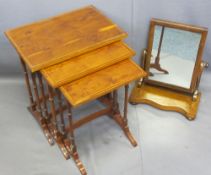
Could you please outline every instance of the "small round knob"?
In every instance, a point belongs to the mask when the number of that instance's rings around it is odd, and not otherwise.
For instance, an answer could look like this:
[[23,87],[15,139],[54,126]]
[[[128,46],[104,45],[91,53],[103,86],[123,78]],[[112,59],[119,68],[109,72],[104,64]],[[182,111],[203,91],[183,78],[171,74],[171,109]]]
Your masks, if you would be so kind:
[[204,60],[201,64],[202,67],[204,68],[208,68],[209,67],[209,63],[208,62],[204,62]]

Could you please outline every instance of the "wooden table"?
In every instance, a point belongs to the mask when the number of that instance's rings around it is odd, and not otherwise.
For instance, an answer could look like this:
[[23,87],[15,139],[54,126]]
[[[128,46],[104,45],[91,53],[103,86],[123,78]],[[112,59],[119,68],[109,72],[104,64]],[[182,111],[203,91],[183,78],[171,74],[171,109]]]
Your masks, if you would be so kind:
[[47,67],[66,60],[84,53],[106,45],[116,41],[118,41],[126,37],[128,35],[119,28],[119,27],[106,17],[93,6],[89,6],[84,8],[68,13],[61,15],[45,20],[31,24],[20,27],[6,32],[7,36],[18,52],[21,56],[24,61],[29,67],[32,72],[34,72]]
[[[30,102],[29,110],[39,123],[49,143],[52,145],[56,142],[66,159],[72,157],[80,171],[83,175],[87,174],[85,169],[79,158],[76,145],[74,139],[74,130],[87,123],[101,116],[106,115],[115,120],[121,128],[133,146],[138,145],[129,130],[127,119],[128,89],[128,85],[130,82],[140,78],[146,76],[145,72],[131,60],[135,53],[132,49],[127,46],[122,40],[128,35],[120,29],[117,25],[107,18],[93,6],[89,6],[84,8],[49,19],[7,31],[6,35],[14,46],[19,54],[25,75],[25,79],[29,96]],[[93,100],[98,100],[106,107],[77,121],[73,121],[72,116],[72,108],[86,103]],[[125,95],[123,116],[121,115],[117,98],[117,89],[122,86],[125,86]]]

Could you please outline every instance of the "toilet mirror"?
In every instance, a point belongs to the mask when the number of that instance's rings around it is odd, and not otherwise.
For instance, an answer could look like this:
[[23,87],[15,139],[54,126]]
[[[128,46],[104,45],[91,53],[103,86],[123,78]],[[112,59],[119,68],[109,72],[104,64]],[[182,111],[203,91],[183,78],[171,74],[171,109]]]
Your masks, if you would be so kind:
[[147,81],[150,83],[166,87],[175,89],[181,91],[192,93],[196,90],[197,86],[197,76],[199,71],[202,58],[202,54],[204,47],[207,32],[207,28],[203,28],[166,21],[154,19],[151,22],[150,28],[149,43],[147,51],[148,53],[147,57],[148,61],[146,67],[149,74]]
[[181,113],[189,120],[195,119],[199,104],[201,95],[199,88],[200,79],[203,71],[208,65],[208,64],[202,61],[203,52],[207,35],[207,28],[195,26],[174,22],[158,19],[152,19],[150,22],[150,26],[148,40],[148,44],[147,48],[143,50],[141,58],[141,67],[148,73],[147,77],[138,81],[132,91],[130,97],[130,103],[135,105],[141,103],[147,104],[163,110],[174,111]]

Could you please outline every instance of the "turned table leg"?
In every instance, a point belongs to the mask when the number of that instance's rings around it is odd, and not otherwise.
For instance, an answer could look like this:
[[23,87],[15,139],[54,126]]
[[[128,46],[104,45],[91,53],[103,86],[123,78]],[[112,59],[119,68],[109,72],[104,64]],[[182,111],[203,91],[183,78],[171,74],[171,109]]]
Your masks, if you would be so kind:
[[114,91],[113,94],[113,116],[112,116],[113,118],[116,122],[122,129],[124,132],[124,133],[134,147],[137,146],[137,143],[135,139],[129,129],[128,124],[127,114],[128,98],[128,90],[129,86],[127,84],[125,87],[125,92],[124,109],[124,113],[123,118],[121,115],[119,109],[118,101],[117,100],[118,96],[117,91]]
[[71,107],[68,101],[67,102],[67,107],[69,124],[69,129],[70,127],[68,137],[66,141],[66,142],[65,146],[66,144],[67,149],[70,153],[71,154],[73,159],[82,175],[86,175],[87,173],[85,168],[81,161],[80,161],[75,142],[74,133],[74,129],[72,116],[72,112]]
[[25,80],[27,88],[28,94],[29,94],[30,106],[31,110],[35,110],[34,101],[32,92],[30,82],[28,73],[26,65],[22,59],[21,57],[20,59],[21,63],[24,73]]
[[60,149],[62,153],[65,158],[65,159],[69,159],[70,157],[70,153],[69,155],[68,151],[65,146],[64,141],[64,136],[59,132],[58,127],[58,123],[57,119],[55,106],[54,99],[53,89],[52,89],[49,84],[48,86],[49,100],[50,104],[52,119],[51,124],[52,124],[51,128],[52,132],[52,134]]
[[42,110],[40,102],[39,94],[36,80],[37,73],[32,73],[32,80],[34,91],[35,96],[36,100],[37,107],[36,111],[37,110],[41,117],[43,117],[42,112]]
[[45,117],[48,121],[50,117],[49,116],[48,109],[47,108],[47,104],[45,96],[44,87],[41,74],[39,73],[38,72],[38,77],[40,90],[41,92],[41,97],[43,105],[43,108],[45,116]]
[[64,136],[65,132],[65,128],[64,117],[62,106],[62,98],[61,93],[57,88],[57,92],[56,90],[57,94],[59,107],[60,119],[61,125],[60,123],[61,129],[61,131]]

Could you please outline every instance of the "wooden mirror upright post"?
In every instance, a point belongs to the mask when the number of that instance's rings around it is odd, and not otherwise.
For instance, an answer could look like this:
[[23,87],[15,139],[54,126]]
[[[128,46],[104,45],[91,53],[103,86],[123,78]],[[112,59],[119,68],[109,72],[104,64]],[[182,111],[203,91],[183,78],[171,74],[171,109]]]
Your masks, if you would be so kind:
[[[141,56],[141,67],[148,73],[147,77],[138,81],[132,91],[129,100],[131,104],[137,104],[142,103],[150,105],[163,110],[174,111],[178,112],[182,114],[189,120],[194,120],[196,116],[201,95],[201,93],[199,90],[199,85],[202,73],[204,68],[208,67],[208,63],[202,61],[202,56],[205,44],[207,33],[208,32],[207,28],[200,27],[179,23],[164,20],[156,19],[151,19],[150,26],[148,42],[148,48],[143,50]],[[165,28],[176,29],[183,31],[191,32],[196,33],[201,35],[200,40],[197,52],[197,54],[191,80],[190,87],[186,88],[181,86],[173,85],[167,82],[161,82],[150,79],[149,77],[154,75],[150,72],[150,68],[153,68],[165,74],[169,73],[165,68],[161,68],[160,63],[160,54],[163,37],[164,31]],[[155,32],[155,26],[161,27],[161,32],[160,39],[158,45],[158,50],[157,55],[155,58],[155,63],[151,63],[153,44]],[[157,63],[157,65],[154,64]]]

